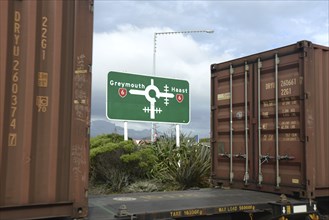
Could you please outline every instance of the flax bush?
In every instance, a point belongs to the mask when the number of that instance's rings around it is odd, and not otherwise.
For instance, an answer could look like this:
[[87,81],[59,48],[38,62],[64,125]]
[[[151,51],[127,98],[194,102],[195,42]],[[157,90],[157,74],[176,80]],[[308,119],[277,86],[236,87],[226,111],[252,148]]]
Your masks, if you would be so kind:
[[175,136],[163,135],[158,141],[155,147],[155,153],[158,159],[156,165],[152,171],[155,178],[160,180],[165,183],[170,183],[177,186],[177,189],[185,189],[195,187],[205,187],[209,186],[208,180],[210,176],[210,151],[208,147],[197,143],[193,139],[183,135],[181,137],[181,146],[177,148],[175,141]]
[[109,135],[102,135],[91,139],[90,162],[90,178],[92,186],[101,185],[102,191],[111,192],[127,192],[150,191],[169,190],[186,189],[194,187],[208,187],[208,179],[210,176],[210,151],[208,147],[196,143],[194,138],[191,138],[185,135],[181,135],[181,146],[177,148],[175,136],[171,133],[162,135],[154,145],[137,146],[131,140],[127,141],[123,141],[123,137],[115,134]]

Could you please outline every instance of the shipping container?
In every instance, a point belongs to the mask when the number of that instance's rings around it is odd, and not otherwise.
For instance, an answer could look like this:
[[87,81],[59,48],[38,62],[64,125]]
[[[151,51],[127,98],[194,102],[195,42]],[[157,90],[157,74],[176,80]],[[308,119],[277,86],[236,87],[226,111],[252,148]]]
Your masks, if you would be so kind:
[[89,143],[91,75],[93,20],[93,2],[89,0],[74,0],[70,1],[60,0],[39,1],[29,0],[0,0],[0,9],[0,132],[0,219],[31,219],[51,217],[83,217],[88,215],[88,189]]
[[212,178],[215,184],[237,188],[284,194],[301,198],[315,199],[329,208],[328,200],[323,203],[329,196],[329,116],[329,48],[306,41],[301,41],[294,44],[264,52],[229,61],[211,65],[211,138],[212,160]]

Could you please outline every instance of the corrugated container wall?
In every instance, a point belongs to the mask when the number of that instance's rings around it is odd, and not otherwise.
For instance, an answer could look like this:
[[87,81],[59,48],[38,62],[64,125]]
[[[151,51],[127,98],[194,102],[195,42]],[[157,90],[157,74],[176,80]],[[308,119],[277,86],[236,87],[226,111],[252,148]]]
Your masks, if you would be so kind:
[[87,189],[88,185],[90,108],[93,19],[93,2],[89,0],[81,0],[63,1],[59,0],[39,1],[1,0],[0,5],[0,30],[1,34],[0,47],[0,137],[0,219],[33,219],[42,217],[57,217],[61,216],[82,217],[87,215],[88,207]]
[[212,173],[214,181],[219,184],[227,185],[238,188],[253,189],[269,192],[280,193],[297,196],[304,198],[329,197],[329,115],[329,48],[313,44],[308,41],[302,41],[295,44],[269,51],[222,63],[211,65],[211,99],[212,117],[211,121],[212,143]]

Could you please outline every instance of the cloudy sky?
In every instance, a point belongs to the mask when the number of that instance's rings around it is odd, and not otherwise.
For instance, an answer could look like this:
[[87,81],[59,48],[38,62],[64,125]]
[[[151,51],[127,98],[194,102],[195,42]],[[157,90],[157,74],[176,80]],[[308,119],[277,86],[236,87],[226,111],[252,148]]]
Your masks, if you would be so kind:
[[[329,1],[269,1],[137,1],[105,1],[95,0],[94,7],[93,75],[92,120],[106,120],[105,104],[106,100],[106,76],[109,71],[114,71],[152,75],[154,36],[154,32],[164,32],[194,30],[214,30],[213,34],[204,33],[167,35],[157,35],[156,70],[157,76],[189,80],[191,91],[191,121],[189,125],[183,125],[181,129],[186,134],[198,134],[202,137],[208,137],[210,130],[210,65],[275,48],[295,43],[301,40],[309,40],[316,44],[329,45]],[[138,129],[150,129],[150,123],[135,123],[129,123],[129,128]],[[157,126],[160,131],[167,131],[172,126],[162,124]],[[123,122],[114,122],[119,126],[123,126]]]

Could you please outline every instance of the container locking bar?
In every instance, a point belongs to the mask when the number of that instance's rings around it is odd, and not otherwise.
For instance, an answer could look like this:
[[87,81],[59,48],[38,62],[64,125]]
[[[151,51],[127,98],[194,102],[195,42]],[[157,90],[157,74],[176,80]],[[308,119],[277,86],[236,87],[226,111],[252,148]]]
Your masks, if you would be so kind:
[[279,155],[278,158],[280,160],[293,160],[296,158],[294,156],[290,156],[287,154],[285,155]]
[[[230,67],[230,155],[234,154],[233,153],[233,88],[232,83],[234,70],[231,64]],[[233,183],[233,179],[234,175],[233,170],[233,159],[234,158],[230,157],[230,183]]]
[[[276,157],[269,155],[271,154],[267,154],[265,155],[261,155],[261,159],[262,163],[261,161],[262,165],[263,163],[267,163],[271,160],[277,159],[276,158]],[[296,158],[293,156],[291,156],[287,154],[285,155],[278,155],[278,160],[293,160]]]
[[[246,154],[239,154],[241,153],[233,155],[232,156],[232,157],[237,158],[247,159],[246,158]],[[225,158],[229,158],[230,159],[231,158],[231,154],[230,154],[226,152],[224,153],[218,154],[219,156]]]
[[246,159],[247,157],[247,155],[246,154],[242,154],[238,153],[240,154],[235,154],[234,156],[235,158],[239,158]]
[[280,187],[281,177],[280,179],[279,163],[280,159],[279,150],[279,103],[278,98],[279,100],[278,93],[278,85],[279,87],[278,78],[278,66],[280,62],[279,57],[278,59],[278,54],[275,54],[275,123],[276,141],[275,145],[276,147],[276,187],[278,188]]
[[[241,153],[232,155],[232,157],[237,158],[239,158],[246,159],[246,155],[244,154],[239,154]],[[231,158],[231,154],[230,154],[226,152],[222,154],[218,154],[220,157]]]
[[262,171],[262,163],[263,158],[262,151],[261,132],[262,127],[261,124],[261,99],[260,94],[261,96],[260,89],[260,72],[262,67],[262,63],[260,59],[259,57],[257,65],[258,70],[257,81],[257,88],[258,106],[258,154],[259,152],[258,159],[258,185],[261,185],[263,180]]
[[244,82],[245,96],[245,173],[244,177],[245,185],[249,184],[248,183],[249,178],[248,165],[249,156],[248,153],[248,115],[248,75],[249,67],[246,61],[245,63],[245,74],[244,72],[245,78]]
[[228,154],[226,151],[225,153],[217,154],[221,157],[228,158],[230,159],[231,158],[231,154]]

